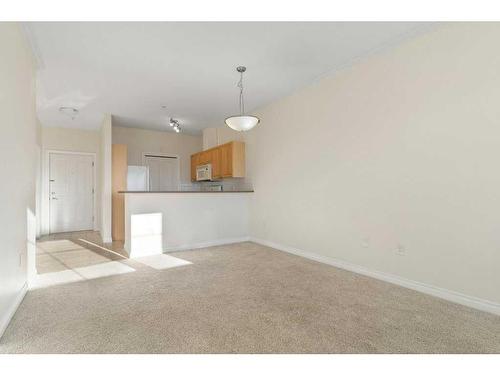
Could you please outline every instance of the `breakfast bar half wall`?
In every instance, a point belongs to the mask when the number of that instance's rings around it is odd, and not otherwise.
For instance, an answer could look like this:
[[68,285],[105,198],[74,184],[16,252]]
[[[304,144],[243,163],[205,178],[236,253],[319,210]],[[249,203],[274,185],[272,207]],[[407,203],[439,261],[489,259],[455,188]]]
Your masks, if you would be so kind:
[[252,191],[224,191],[210,192],[188,191],[158,192],[133,192],[121,191],[125,198],[125,240],[124,247],[130,258],[134,258],[174,251],[191,249],[245,241],[249,239],[249,209]]

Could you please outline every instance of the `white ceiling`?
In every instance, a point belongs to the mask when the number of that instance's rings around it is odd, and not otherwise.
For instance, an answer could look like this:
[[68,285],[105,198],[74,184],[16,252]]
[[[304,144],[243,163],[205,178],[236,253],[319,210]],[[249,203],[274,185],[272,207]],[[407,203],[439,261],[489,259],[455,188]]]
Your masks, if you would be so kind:
[[[104,113],[112,113],[117,125],[169,130],[166,124],[169,116],[178,119],[184,132],[196,134],[205,127],[223,124],[224,118],[238,112],[237,65],[246,65],[248,69],[245,75],[245,99],[247,111],[251,111],[310,83],[323,74],[345,66],[362,56],[400,41],[428,29],[430,24],[412,22],[402,23],[349,23],[341,22],[319,23],[264,23],[260,22],[240,23],[171,23],[112,23],[61,23],[43,22],[25,24],[38,60],[37,105],[39,118],[43,125],[95,129],[99,127]],[[76,107],[81,113],[73,120],[58,112],[60,106]],[[161,105],[166,105],[168,110],[162,110]]]

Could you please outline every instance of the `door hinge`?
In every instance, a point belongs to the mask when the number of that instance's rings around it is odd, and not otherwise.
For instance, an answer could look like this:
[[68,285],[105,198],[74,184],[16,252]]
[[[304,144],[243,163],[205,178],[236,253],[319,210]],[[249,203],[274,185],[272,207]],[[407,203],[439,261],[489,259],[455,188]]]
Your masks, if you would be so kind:
[[94,168],[94,161],[92,161],[92,165]]
[[94,188],[92,188],[92,194],[94,194]]

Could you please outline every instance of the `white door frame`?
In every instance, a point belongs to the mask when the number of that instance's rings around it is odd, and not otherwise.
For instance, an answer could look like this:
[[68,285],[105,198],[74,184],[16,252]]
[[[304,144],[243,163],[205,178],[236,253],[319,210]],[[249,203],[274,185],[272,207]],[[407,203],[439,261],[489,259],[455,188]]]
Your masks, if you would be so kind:
[[162,153],[156,152],[143,152],[142,155],[142,166],[146,166],[145,158],[146,160],[146,156],[159,157],[163,157],[174,158],[176,159],[177,167],[177,178],[178,182],[177,184],[177,188],[179,188],[181,184],[181,180],[180,161],[180,156],[177,154]]
[[93,229],[94,231],[98,230],[97,223],[96,204],[97,200],[96,199],[97,193],[96,184],[97,172],[96,153],[90,152],[71,151],[47,149],[45,150],[43,170],[42,172],[43,176],[43,180],[42,208],[41,234],[50,234],[50,202],[49,204],[50,196],[50,154],[64,154],[79,155],[92,156],[92,160],[94,164],[93,173],[93,218],[94,216],[93,225]]

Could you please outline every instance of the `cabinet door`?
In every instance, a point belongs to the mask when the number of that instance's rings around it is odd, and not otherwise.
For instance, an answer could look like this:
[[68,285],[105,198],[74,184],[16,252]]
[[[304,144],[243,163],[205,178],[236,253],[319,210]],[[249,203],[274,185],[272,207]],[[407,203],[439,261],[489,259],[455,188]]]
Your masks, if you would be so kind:
[[228,143],[223,145],[219,147],[220,149],[220,160],[221,176],[224,177],[231,177],[232,175],[232,152],[233,146],[232,148],[232,143]]
[[198,154],[199,156],[198,165],[210,164],[211,155],[211,152],[209,151],[205,151]]
[[211,156],[212,172],[213,178],[217,179],[222,177],[221,164],[221,151],[220,147],[217,147],[211,150]]
[[199,154],[195,154],[191,155],[191,180],[194,181],[196,180],[196,168],[198,164]]
[[232,167],[231,171],[232,173],[232,177],[239,178],[245,177],[245,144],[242,142],[232,142]]

